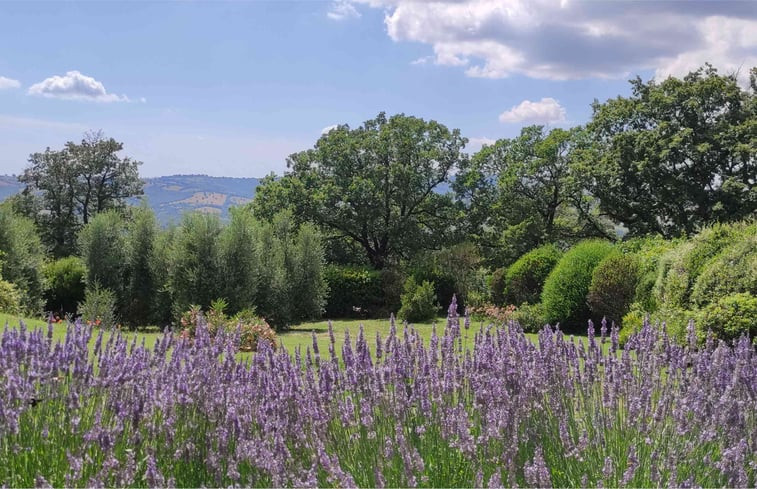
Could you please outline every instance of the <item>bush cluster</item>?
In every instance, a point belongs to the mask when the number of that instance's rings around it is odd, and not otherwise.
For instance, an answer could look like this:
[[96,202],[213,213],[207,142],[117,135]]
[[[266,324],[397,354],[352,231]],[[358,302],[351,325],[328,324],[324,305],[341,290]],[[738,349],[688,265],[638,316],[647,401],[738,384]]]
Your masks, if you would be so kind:
[[594,240],[588,240],[579,243],[565,253],[547,278],[542,293],[542,304],[545,317],[549,322],[556,322],[569,327],[582,326],[590,315],[590,311],[587,304],[587,296],[592,280],[594,269],[613,249],[612,244],[606,241]]
[[188,338],[195,338],[198,328],[204,327],[213,338],[221,331],[233,334],[238,332],[239,338],[238,347],[240,351],[257,351],[261,341],[267,341],[274,350],[277,346],[276,333],[269,324],[252,310],[248,309],[241,311],[231,317],[224,313],[229,304],[225,299],[213,300],[206,314],[199,305],[193,305],[181,315],[180,324],[182,328],[182,336]]
[[438,313],[440,307],[436,300],[436,296],[433,283],[425,281],[420,284],[416,282],[415,278],[411,276],[406,280],[402,297],[402,306],[398,314],[399,318],[409,322],[417,322],[426,321],[434,318]]
[[561,251],[553,244],[548,244],[537,248],[525,254],[517,260],[507,269],[503,297],[505,303],[519,305],[524,303],[533,304],[539,301],[543,286],[545,281],[560,259],[562,255]]

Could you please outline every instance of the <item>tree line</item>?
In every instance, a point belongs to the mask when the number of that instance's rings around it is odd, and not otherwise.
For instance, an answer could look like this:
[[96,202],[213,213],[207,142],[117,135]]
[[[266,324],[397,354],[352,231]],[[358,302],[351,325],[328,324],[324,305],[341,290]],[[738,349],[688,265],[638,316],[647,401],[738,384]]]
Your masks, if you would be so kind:
[[[226,226],[212,216],[187,215],[179,226],[160,231],[146,208],[126,208],[126,198],[142,194],[138,160],[118,156],[124,145],[99,133],[88,134],[80,143],[31,155],[27,169],[19,178],[27,188],[2,206],[25,222],[14,227],[23,235],[36,228],[39,238],[25,240],[56,258],[77,255],[84,261],[87,285],[98,284],[114,291],[122,313],[147,321],[147,298],[167,303],[160,307],[166,317],[191,304],[225,297],[233,308],[255,307],[284,323],[316,315],[328,304],[323,265],[374,270],[387,304],[403,294],[400,276],[435,282],[439,303],[452,291],[474,296],[489,271],[507,267],[528,251],[549,243],[564,249],[585,238],[614,239],[653,235],[669,238],[691,235],[709,224],[747,219],[757,211],[757,68],[752,68],[749,87],[740,86],[735,75],[723,75],[708,64],[680,79],[631,80],[631,95],[593,103],[590,122],[573,128],[524,127],[518,137],[501,139],[470,156],[464,151],[468,141],[457,129],[403,114],[388,116],[383,113],[355,128],[341,124],[320,137],[313,148],[289,156],[284,176],[269,175],[262,181],[251,204],[235,210]],[[288,281],[306,282],[295,273],[313,274],[307,297]],[[172,256],[156,268],[141,248]],[[2,272],[6,281],[21,280],[5,255]],[[274,311],[274,304],[289,304],[292,312]],[[7,243],[0,230],[0,249],[9,256]],[[302,270],[311,260],[319,265],[309,271]]]

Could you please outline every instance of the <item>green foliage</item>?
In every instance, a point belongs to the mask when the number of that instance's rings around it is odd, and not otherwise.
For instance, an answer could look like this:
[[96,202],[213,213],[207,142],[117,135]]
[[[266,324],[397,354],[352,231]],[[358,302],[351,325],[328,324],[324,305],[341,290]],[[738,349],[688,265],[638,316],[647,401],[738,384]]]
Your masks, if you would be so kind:
[[655,293],[657,301],[673,307],[686,308],[690,306],[690,295],[695,282],[707,262],[716,256],[725,247],[744,231],[744,226],[740,224],[732,225],[723,225],[717,224],[704,230],[690,240],[682,243],[664,256],[655,286]]
[[593,318],[606,318],[608,322],[614,322],[619,324],[634,300],[640,273],[640,259],[634,254],[624,254],[615,251],[604,258],[593,271],[587,299]]
[[551,323],[558,322],[569,327],[574,327],[584,323],[589,317],[589,311],[586,300],[595,267],[613,250],[612,244],[608,242],[599,240],[587,240],[579,243],[564,254],[556,266],[546,279],[542,293],[542,302],[545,318]]
[[329,288],[329,296],[325,308],[325,315],[329,318],[339,318],[355,316],[375,316],[384,317],[384,300],[381,273],[373,268],[331,265],[326,267],[324,271],[324,278]]
[[223,280],[220,273],[218,244],[221,231],[221,223],[218,216],[200,213],[186,213],[176,233],[172,250],[171,265],[171,272],[168,279],[173,301],[174,310],[177,314],[188,309],[190,304],[197,304],[204,308],[209,306],[212,300],[223,295]]
[[86,268],[86,284],[88,289],[97,285],[112,292],[115,296],[117,313],[126,311],[125,293],[128,275],[126,221],[119,211],[109,210],[94,216],[90,221],[81,231],[78,238],[81,256]]
[[230,209],[231,219],[220,234],[219,252],[221,276],[224,286],[224,295],[229,301],[230,309],[232,313],[245,309],[254,307],[258,284],[258,259],[256,251],[257,224],[250,212],[236,208]]
[[467,141],[457,130],[451,131],[439,123],[399,114],[389,117],[382,113],[354,130],[343,124],[320,137],[313,149],[291,155],[288,159],[289,172],[282,179],[266,178],[257,189],[253,206],[256,217],[268,219],[281,210],[291,209],[298,223],[307,221],[315,223],[331,236],[343,237],[359,245],[370,263],[378,270],[396,262],[403,256],[412,256],[416,251],[436,247],[447,239],[454,216],[454,204],[450,195],[443,195],[434,191],[449,181],[452,173],[466,157],[462,150]]
[[260,341],[268,341],[274,349],[277,345],[276,333],[266,321],[257,315],[253,309],[245,309],[240,311],[231,318],[224,312],[229,304],[225,299],[217,299],[213,301],[205,316],[200,305],[193,305],[181,315],[180,324],[183,328],[182,336],[191,338],[195,336],[198,325],[204,324],[211,335],[216,335],[219,331],[234,332],[239,333],[239,351],[256,351]]
[[687,335],[687,329],[690,320],[695,319],[696,313],[683,309],[672,307],[663,307],[651,313],[645,312],[638,303],[631,305],[629,312],[622,318],[622,327],[619,334],[619,341],[620,345],[625,345],[629,337],[633,334],[641,330],[645,318],[649,315],[650,324],[654,327],[660,327],[664,324],[669,335],[681,344],[685,343]]
[[177,229],[172,227],[165,230],[159,231],[156,236],[152,256],[149,263],[150,271],[156,286],[155,295],[153,299],[153,320],[160,325],[170,324],[174,317],[173,300],[170,277],[172,266],[173,244]]
[[[748,292],[757,296],[757,232],[750,232],[724,249],[704,266],[693,287],[691,297],[692,302],[700,307],[713,302],[724,296],[741,292]],[[750,228],[754,231],[754,225]]]
[[2,275],[0,273],[0,312],[11,314],[17,314],[21,313],[21,296],[14,284],[11,283],[2,279]]
[[19,296],[22,311],[33,315],[40,314],[43,304],[43,283],[42,268],[44,260],[44,251],[39,237],[32,221],[17,214],[12,210],[10,205],[0,205],[0,262],[0,273],[5,280],[14,284]]
[[152,265],[154,258],[156,237],[159,231],[154,213],[150,208],[143,204],[132,212],[132,218],[127,227],[126,250],[125,262],[128,281],[125,285],[123,319],[132,326],[152,324],[156,319],[156,297],[160,283],[156,281],[156,277]]
[[524,303],[511,314],[511,319],[517,323],[527,332],[539,332],[548,322],[545,317],[544,308],[540,303],[530,304]]
[[681,79],[671,77],[661,81],[642,82],[640,78],[631,81],[633,95],[594,103],[592,122],[587,126],[596,143],[582,158],[589,192],[599,198],[602,210],[628,228],[631,235],[659,233],[666,237],[693,234],[702,226],[716,222],[736,221],[751,215],[757,210],[757,189],[754,185],[757,143],[754,133],[754,122],[757,115],[756,91],[740,88],[735,74],[721,75],[709,64]]
[[87,224],[92,216],[109,209],[124,209],[127,198],[142,194],[143,183],[138,174],[138,167],[141,163],[127,157],[121,158],[116,154],[124,148],[122,144],[98,132],[86,134],[80,143],[68,142],[62,151],[48,149],[43,153],[33,153],[29,159],[30,164],[18,180],[26,184],[24,199],[28,201],[24,207],[31,211],[43,236],[44,242],[56,257],[67,256],[75,251],[76,235],[81,226]]
[[86,267],[80,258],[71,256],[47,263],[43,269],[46,305],[44,310],[58,313],[62,316],[68,313],[76,314],[76,308],[78,303],[85,299]]
[[417,282],[429,281],[434,284],[437,304],[450,304],[453,295],[456,295],[459,308],[463,312],[467,306],[477,306],[487,302],[489,298],[486,273],[480,266],[482,259],[475,245],[467,242],[443,248],[437,251],[416,257],[411,272]]
[[504,302],[508,304],[519,304],[526,303],[533,304],[539,301],[545,280],[560,260],[562,253],[554,244],[547,244],[530,251],[521,257],[507,269],[505,280]]
[[409,322],[418,322],[430,320],[435,317],[438,312],[439,308],[434,291],[434,286],[432,282],[425,281],[420,284],[416,282],[415,278],[411,276],[406,280],[402,297],[402,306],[398,314],[399,318]]
[[664,255],[681,243],[680,239],[667,240],[659,236],[636,237],[618,244],[619,251],[626,254],[632,253],[638,258],[639,272],[639,278],[633,300],[640,303],[644,311],[655,311],[658,307],[653,290],[658,277],[660,262]]
[[506,278],[507,268],[502,267],[495,270],[491,275],[489,281],[490,296],[492,300],[493,304],[500,306],[505,304],[506,300],[505,301]]
[[520,136],[512,139],[502,139],[491,145],[484,146],[464,167],[456,178],[454,186],[460,200],[466,203],[466,220],[472,226],[469,230],[481,244],[495,250],[493,261],[510,263],[526,252],[544,243],[559,242],[574,242],[584,237],[611,237],[612,227],[596,213],[598,203],[583,190],[582,182],[573,169],[574,152],[589,141],[581,128],[546,130],[542,125],[522,128]]
[[275,216],[273,222],[261,224],[257,246],[258,276],[258,291],[256,299],[257,309],[269,323],[278,328],[284,328],[297,321],[319,317],[323,311],[328,291],[323,275],[324,262],[322,245],[319,234],[311,224],[302,224],[298,229],[291,213],[284,212]]
[[757,337],[757,297],[749,293],[738,293],[724,296],[709,304],[699,311],[696,319],[697,329],[703,332],[711,331],[715,333],[717,337],[728,340],[735,339],[745,334],[751,337]]
[[84,300],[78,304],[77,309],[82,321],[89,325],[98,326],[105,328],[113,328],[117,323],[117,298],[115,293],[109,289],[103,288],[97,284],[92,285],[94,286],[87,287]]

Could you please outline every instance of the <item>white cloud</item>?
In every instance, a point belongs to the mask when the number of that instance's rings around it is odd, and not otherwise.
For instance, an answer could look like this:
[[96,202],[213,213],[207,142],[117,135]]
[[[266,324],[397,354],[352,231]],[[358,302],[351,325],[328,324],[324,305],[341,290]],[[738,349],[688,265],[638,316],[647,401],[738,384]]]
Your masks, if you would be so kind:
[[0,77],[0,89],[3,89],[18,88],[21,86],[20,82],[17,80],[1,76]]
[[431,47],[435,64],[462,68],[471,77],[500,78],[517,75],[553,80],[624,77],[641,70],[654,70],[658,76],[681,75],[709,61],[723,72],[737,71],[741,66],[742,82],[746,79],[750,67],[757,65],[757,10],[752,2],[701,1],[697,2],[649,2],[630,0],[607,2],[592,2],[568,0],[446,0],[434,1],[400,0],[352,0],[372,7],[384,9],[387,33],[396,42],[419,42]]
[[548,124],[562,122],[566,121],[566,111],[554,98],[546,97],[537,102],[526,100],[499,115],[500,122],[509,123]]
[[337,128],[339,126],[336,124],[332,125],[331,125],[324,127],[321,131],[321,135],[325,135],[326,134],[332,130]]
[[346,0],[334,0],[331,5],[330,9],[327,14],[328,18],[338,21],[344,20],[352,18],[357,18],[362,17],[360,13],[350,1]]
[[92,77],[84,75],[78,71],[69,71],[64,76],[55,75],[33,85],[29,88],[28,93],[32,95],[70,100],[81,100],[101,102],[129,102],[128,96],[122,95],[121,96],[107,92],[103,84]]

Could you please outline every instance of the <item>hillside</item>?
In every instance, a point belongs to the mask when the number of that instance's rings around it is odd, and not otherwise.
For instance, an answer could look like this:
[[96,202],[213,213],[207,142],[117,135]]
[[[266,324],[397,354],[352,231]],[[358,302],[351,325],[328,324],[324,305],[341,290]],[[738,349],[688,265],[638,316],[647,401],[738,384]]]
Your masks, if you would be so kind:
[[[245,204],[252,199],[260,179],[251,178],[214,177],[202,175],[174,175],[145,179],[144,196],[162,224],[179,221],[182,213],[189,210],[196,210],[217,214],[224,218],[228,216],[228,209],[232,206]],[[23,186],[17,181],[15,176],[0,175],[0,201],[22,190]],[[140,199],[132,199],[133,204]]]

